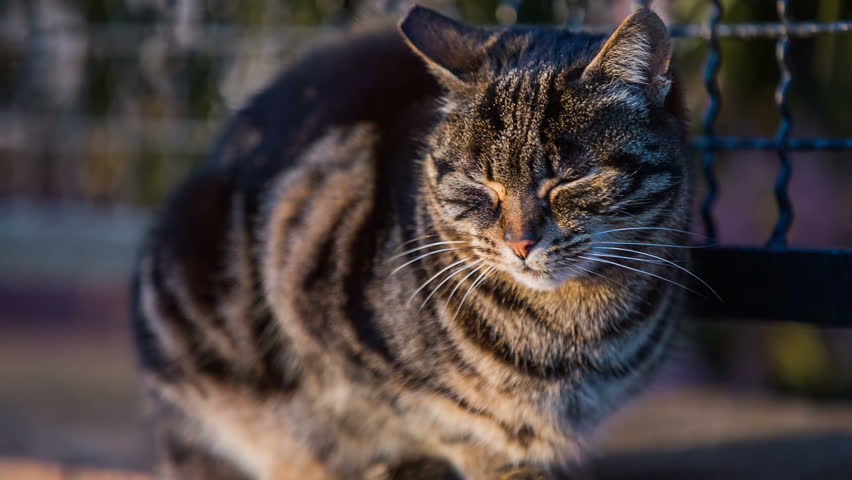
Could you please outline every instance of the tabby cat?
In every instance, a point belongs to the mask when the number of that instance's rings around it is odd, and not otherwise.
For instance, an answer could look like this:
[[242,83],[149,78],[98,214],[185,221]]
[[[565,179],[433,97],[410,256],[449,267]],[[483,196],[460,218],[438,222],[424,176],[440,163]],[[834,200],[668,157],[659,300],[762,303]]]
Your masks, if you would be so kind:
[[683,107],[670,70],[671,46],[666,27],[651,10],[638,9],[609,37],[542,27],[514,27],[490,30],[467,26],[422,7],[414,7],[396,30],[361,33],[311,54],[293,66],[233,118],[213,154],[172,196],[140,255],[134,285],[134,331],[164,455],[164,478],[343,479],[401,477],[417,459],[434,459],[448,471],[419,474],[422,478],[507,479],[559,477],[577,468],[589,430],[650,380],[676,331],[682,234],[689,218]]

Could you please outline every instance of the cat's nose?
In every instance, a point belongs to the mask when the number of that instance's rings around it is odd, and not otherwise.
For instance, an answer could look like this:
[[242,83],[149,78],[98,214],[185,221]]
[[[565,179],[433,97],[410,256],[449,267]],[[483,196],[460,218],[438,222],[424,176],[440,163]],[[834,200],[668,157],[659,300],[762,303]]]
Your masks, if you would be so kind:
[[529,253],[530,249],[537,243],[537,241],[529,238],[523,238],[519,239],[506,239],[506,244],[513,250],[516,255],[522,259],[525,259]]

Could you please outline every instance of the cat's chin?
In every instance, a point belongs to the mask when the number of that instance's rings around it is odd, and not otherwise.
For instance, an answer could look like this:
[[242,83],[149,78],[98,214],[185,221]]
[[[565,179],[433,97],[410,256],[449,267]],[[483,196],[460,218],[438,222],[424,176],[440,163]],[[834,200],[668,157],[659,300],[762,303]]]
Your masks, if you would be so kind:
[[554,290],[558,288],[574,275],[572,272],[560,272],[553,274],[540,272],[532,270],[527,270],[522,272],[516,272],[512,273],[512,277],[520,284],[530,289],[544,291]]

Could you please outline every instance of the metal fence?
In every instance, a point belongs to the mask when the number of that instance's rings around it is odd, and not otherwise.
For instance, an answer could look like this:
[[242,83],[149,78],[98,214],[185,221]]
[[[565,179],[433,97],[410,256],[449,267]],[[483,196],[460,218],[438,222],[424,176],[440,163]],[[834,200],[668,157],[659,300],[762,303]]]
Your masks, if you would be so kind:
[[[778,23],[726,25],[720,23],[723,14],[722,1],[712,0],[712,10],[707,29],[710,50],[705,71],[705,86],[709,96],[709,103],[704,116],[703,128],[704,136],[695,139],[694,145],[703,152],[703,168],[707,191],[701,211],[707,235],[713,242],[717,237],[713,209],[720,188],[714,170],[715,155],[718,150],[775,150],[778,156],[779,169],[774,188],[778,211],[775,227],[764,249],[722,248],[697,253],[697,267],[712,284],[721,286],[728,303],[723,305],[705,301],[696,308],[696,312],[717,315],[797,320],[815,324],[852,326],[852,251],[787,250],[787,236],[793,221],[793,209],[788,191],[792,174],[790,152],[797,150],[825,150],[832,149],[852,151],[852,138],[818,138],[796,139],[790,137],[792,120],[788,105],[788,95],[793,79],[789,65],[790,37],[821,34],[848,33],[852,30],[852,22],[795,24],[789,16],[789,0],[776,0]],[[776,55],[780,76],[775,92],[775,101],[781,120],[774,138],[721,137],[716,134],[715,124],[722,100],[717,78],[722,62],[718,36],[723,31],[739,39],[758,35],[776,38]]]
[[[183,22],[180,16],[199,15],[187,8],[174,14],[168,32],[158,22],[143,22],[129,14],[123,21],[80,22],[62,15],[45,21],[35,11],[35,4],[63,3],[14,1],[18,17],[29,24],[27,36],[11,20],[16,10],[0,11],[0,59],[7,65],[0,68],[0,102],[0,166],[8,173],[0,179],[0,200],[39,197],[76,202],[153,205],[205,153],[223,118],[270,78],[284,64],[320,37],[328,37],[369,9],[400,12],[413,2],[407,0],[319,1],[311,3],[310,12],[322,11],[321,19],[302,22],[299,11],[285,2],[266,2],[255,18],[288,18],[286,26],[273,23]],[[852,325],[852,251],[788,249],[787,240],[795,215],[788,189],[792,176],[791,153],[805,151],[852,151],[852,138],[793,138],[789,92],[794,80],[791,67],[791,39],[852,33],[852,21],[798,22],[792,18],[790,0],[777,0],[775,21],[725,24],[722,0],[695,0],[697,6],[710,6],[705,23],[674,24],[669,28],[674,38],[699,40],[708,46],[702,80],[708,101],[693,145],[700,154],[704,187],[700,215],[711,244],[718,236],[715,204],[726,185],[717,178],[717,157],[733,150],[775,152],[778,168],[773,191],[778,214],[770,237],[763,248],[718,247],[695,250],[696,270],[723,295],[724,301],[695,299],[692,306],[698,315],[796,320],[823,325]],[[779,119],[774,137],[724,136],[716,131],[723,98],[719,82],[724,38],[751,41],[774,39],[779,76],[774,96]],[[613,31],[613,25],[587,23],[602,3],[579,0],[436,0],[440,8],[482,21],[559,21],[568,27],[597,32]],[[46,99],[32,93],[33,85],[54,82],[74,83],[72,70],[55,66],[58,48],[81,58],[84,71],[90,78],[84,90],[95,100],[81,106],[80,94]],[[559,14],[541,14],[544,6],[560,5]],[[108,94],[97,96],[97,88],[108,89]],[[657,9],[673,3],[658,0]],[[38,40],[22,44],[25,36]],[[194,0],[179,3],[199,6]]]

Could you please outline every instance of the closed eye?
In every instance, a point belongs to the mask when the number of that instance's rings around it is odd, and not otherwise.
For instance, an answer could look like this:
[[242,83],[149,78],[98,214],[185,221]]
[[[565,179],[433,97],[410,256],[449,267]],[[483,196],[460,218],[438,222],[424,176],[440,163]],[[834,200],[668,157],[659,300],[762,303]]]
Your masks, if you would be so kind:
[[547,178],[541,185],[538,192],[538,198],[546,198],[549,196],[553,189],[563,184],[565,180],[558,178]]
[[504,200],[506,195],[505,188],[501,184],[491,181],[485,181],[483,184],[487,187],[491,194],[494,201],[495,206]]
[[592,176],[591,171],[589,174],[583,175],[572,175],[564,177],[555,178],[550,178],[542,182],[538,192],[539,198],[546,199],[561,190],[562,188],[586,179]]

